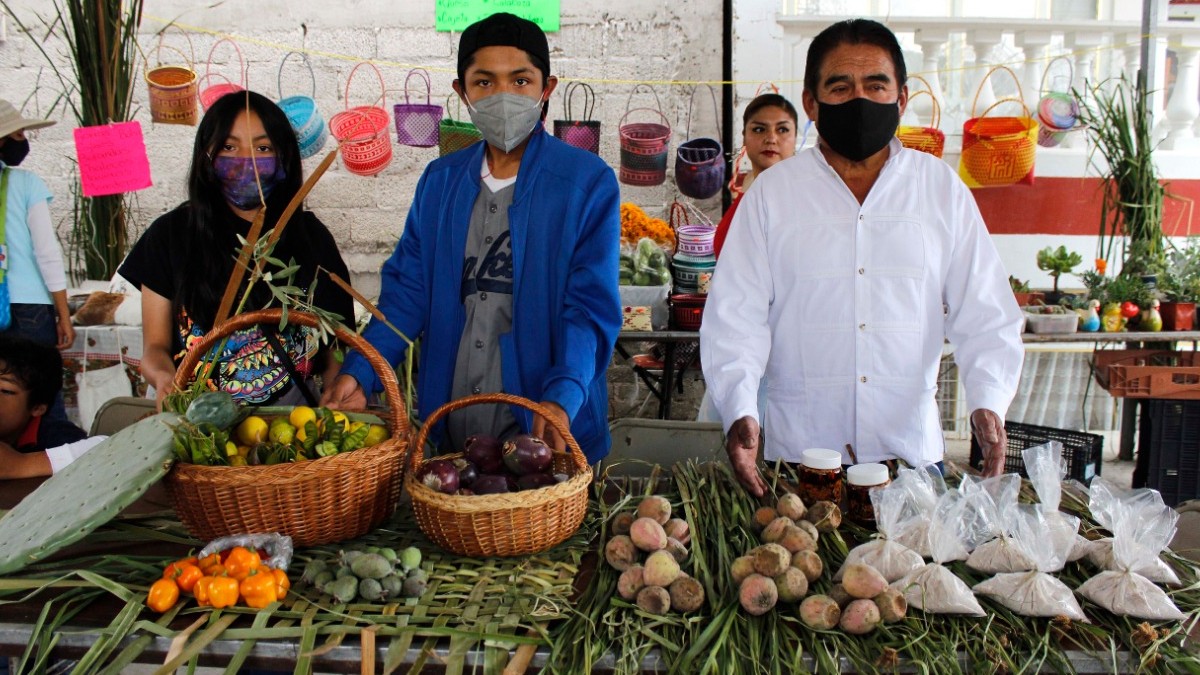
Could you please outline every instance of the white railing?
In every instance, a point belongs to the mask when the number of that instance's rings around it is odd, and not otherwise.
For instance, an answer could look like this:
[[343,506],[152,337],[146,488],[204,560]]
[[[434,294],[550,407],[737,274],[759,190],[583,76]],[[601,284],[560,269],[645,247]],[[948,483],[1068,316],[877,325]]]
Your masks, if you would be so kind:
[[[1086,83],[1095,83],[1123,74],[1133,81],[1137,74],[1142,39],[1140,23],[1127,21],[1068,21],[926,17],[891,17],[885,22],[897,35],[909,55],[910,74],[918,74],[928,81],[942,108],[942,129],[951,137],[973,110],[983,111],[1000,97],[1015,96],[1015,87],[996,75],[981,82],[994,65],[1007,65],[1018,77],[1024,102],[1034,111],[1043,89],[1086,91]],[[1151,84],[1156,130],[1164,150],[1200,150],[1200,25],[1189,22],[1167,21],[1160,23],[1152,50],[1156,63],[1157,82]],[[800,100],[806,53],[810,39],[830,24],[846,17],[783,14],[776,17],[784,33],[783,80],[790,83],[789,98]],[[926,96],[913,100],[914,112],[926,119],[931,107]],[[1068,135],[1068,147],[1084,144],[1080,134]],[[1174,75],[1168,72],[1168,52],[1172,53],[1177,67]],[[911,56],[915,56],[921,67],[914,68]],[[920,88],[910,81],[910,89]]]

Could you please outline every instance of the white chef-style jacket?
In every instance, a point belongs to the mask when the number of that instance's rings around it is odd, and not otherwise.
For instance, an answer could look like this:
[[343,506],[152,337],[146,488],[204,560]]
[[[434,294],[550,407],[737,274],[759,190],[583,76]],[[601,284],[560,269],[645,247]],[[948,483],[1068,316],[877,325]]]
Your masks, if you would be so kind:
[[[1023,360],[1022,321],[1003,266],[968,188],[945,162],[926,153],[905,149],[893,138],[889,158],[861,206],[818,149],[808,149],[762,173],[741,200],[712,279],[699,336],[703,373],[726,430],[744,415],[760,420],[766,430],[764,458],[798,461],[804,448],[821,447],[842,451],[844,463],[852,463],[844,445],[852,443],[859,463],[899,458],[916,467],[943,459],[944,445],[935,395],[944,340],[951,342],[970,411],[984,407],[1004,417],[1017,388]],[[764,373],[768,379],[765,417],[757,409],[757,388]]]

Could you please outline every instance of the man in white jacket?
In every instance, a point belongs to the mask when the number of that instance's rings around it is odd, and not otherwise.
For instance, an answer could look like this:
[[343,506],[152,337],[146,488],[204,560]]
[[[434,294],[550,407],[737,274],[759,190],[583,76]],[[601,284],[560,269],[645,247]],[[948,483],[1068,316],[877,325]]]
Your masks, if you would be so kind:
[[[917,466],[940,462],[945,450],[934,392],[944,340],[952,343],[976,436],[984,449],[986,475],[997,475],[1002,470],[1006,439],[1002,420],[1017,389],[1023,358],[1020,314],[1003,267],[969,190],[947,164],[931,155],[903,148],[894,135],[908,98],[902,53],[893,33],[878,22],[858,19],[833,24],[814,39],[808,53],[802,105],[820,134],[818,145],[765,171],[745,195],[733,221],[712,284],[700,333],[704,376],[727,431],[727,449],[738,480],[757,496],[767,489],[757,469],[761,419],[770,431],[764,458],[798,461],[803,448],[820,447],[842,450],[844,463],[900,459]],[[757,388],[764,375],[768,381],[766,411],[757,410]]]

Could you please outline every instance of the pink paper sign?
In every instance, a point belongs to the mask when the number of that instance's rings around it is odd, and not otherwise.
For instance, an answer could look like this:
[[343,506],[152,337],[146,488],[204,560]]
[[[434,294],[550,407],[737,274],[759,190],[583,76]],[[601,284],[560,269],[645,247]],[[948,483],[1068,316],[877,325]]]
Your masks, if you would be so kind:
[[87,197],[110,195],[140,190],[152,186],[149,163],[140,123],[135,121],[73,129],[83,194]]

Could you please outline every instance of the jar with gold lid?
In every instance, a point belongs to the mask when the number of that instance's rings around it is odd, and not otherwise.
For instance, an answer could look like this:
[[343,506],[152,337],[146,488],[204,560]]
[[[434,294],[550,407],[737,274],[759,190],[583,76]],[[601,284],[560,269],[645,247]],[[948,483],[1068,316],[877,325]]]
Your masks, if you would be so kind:
[[842,468],[842,455],[838,451],[820,448],[809,448],[801,452],[801,461],[798,473],[799,493],[805,503],[809,505],[818,501],[830,501],[840,506],[844,497],[844,478]]
[[870,494],[872,488],[885,486],[890,483],[889,471],[886,465],[875,463],[851,465],[846,472],[848,485],[847,490],[847,514],[848,518],[864,526],[875,526],[875,513]]

